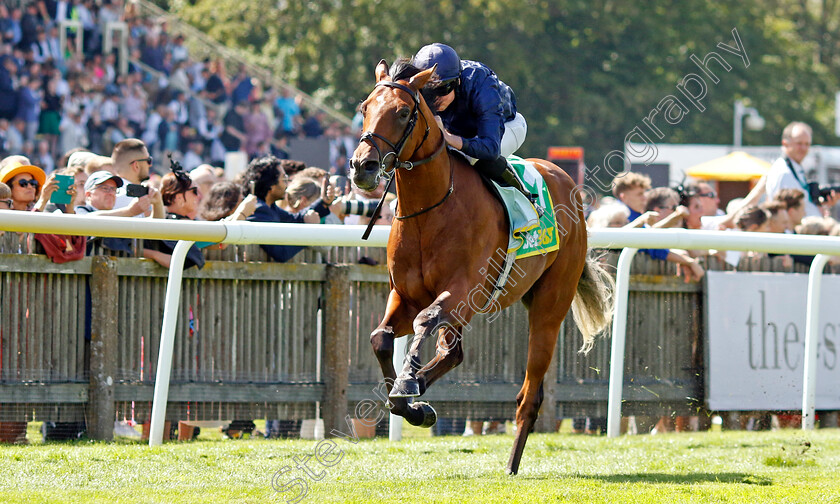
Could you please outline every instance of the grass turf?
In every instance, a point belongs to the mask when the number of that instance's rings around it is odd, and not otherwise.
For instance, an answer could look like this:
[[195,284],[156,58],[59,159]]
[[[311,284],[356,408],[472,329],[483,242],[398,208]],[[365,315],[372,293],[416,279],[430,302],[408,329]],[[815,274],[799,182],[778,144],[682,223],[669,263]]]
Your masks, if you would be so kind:
[[[294,440],[221,440],[215,432],[205,433],[196,442],[170,443],[154,448],[130,440],[109,444],[83,441],[0,447],[0,464],[4,477],[0,483],[0,502],[139,502],[287,502],[302,494],[302,502],[391,502],[395,501],[442,502],[637,502],[840,502],[840,429],[814,431],[670,433],[653,436],[626,436],[616,439],[568,434],[534,434],[529,438],[518,477],[507,476],[504,470],[513,438],[512,434],[478,437],[430,437],[427,430],[407,428],[405,440],[393,444],[384,439],[351,441],[336,438],[332,453],[320,453],[332,466],[324,467],[315,458],[318,441]],[[296,466],[308,456],[309,474]],[[286,484],[288,491],[276,492]]]

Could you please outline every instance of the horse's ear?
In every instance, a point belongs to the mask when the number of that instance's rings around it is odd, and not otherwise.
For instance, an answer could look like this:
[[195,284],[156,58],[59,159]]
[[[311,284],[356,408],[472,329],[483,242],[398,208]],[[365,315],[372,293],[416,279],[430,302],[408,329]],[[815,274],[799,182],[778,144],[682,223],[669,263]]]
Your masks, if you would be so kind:
[[375,69],[376,82],[379,82],[388,77],[388,66],[385,60],[383,58],[377,65]]
[[409,79],[409,83],[414,89],[419,90],[423,88],[435,72],[437,65],[437,63],[430,68],[426,70],[420,72]]

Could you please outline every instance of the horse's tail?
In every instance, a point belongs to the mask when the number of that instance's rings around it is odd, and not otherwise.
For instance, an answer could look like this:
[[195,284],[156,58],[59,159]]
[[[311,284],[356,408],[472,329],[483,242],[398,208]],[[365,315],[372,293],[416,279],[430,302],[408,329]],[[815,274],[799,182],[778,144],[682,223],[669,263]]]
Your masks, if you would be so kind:
[[583,345],[580,352],[585,354],[592,348],[596,336],[608,328],[612,320],[614,308],[614,298],[615,282],[613,278],[601,265],[597,258],[593,258],[588,255],[576,291],[572,304],[573,319],[583,336]]

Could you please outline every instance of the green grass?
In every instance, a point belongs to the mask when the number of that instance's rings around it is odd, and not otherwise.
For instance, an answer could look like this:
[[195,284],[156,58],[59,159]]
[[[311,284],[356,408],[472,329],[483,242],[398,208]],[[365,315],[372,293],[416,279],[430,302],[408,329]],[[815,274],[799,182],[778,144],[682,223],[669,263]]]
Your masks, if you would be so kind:
[[393,444],[384,439],[351,441],[337,438],[331,458],[342,452],[342,458],[326,469],[312,457],[307,464],[321,480],[315,481],[295,467],[294,457],[314,455],[317,442],[302,440],[224,440],[215,432],[203,433],[198,441],[183,443],[170,442],[155,448],[125,440],[110,444],[94,442],[36,443],[37,435],[30,434],[31,446],[0,446],[0,502],[136,503],[189,502],[284,502],[295,493],[278,494],[271,485],[273,475],[286,465],[293,470],[276,478],[278,486],[299,477],[309,485],[303,502],[500,502],[633,502],[701,503],[710,502],[840,502],[840,429],[813,431],[673,433],[650,436],[624,436],[617,439],[569,434],[533,434],[528,441],[519,476],[511,477],[504,472],[513,434],[479,437],[430,437],[427,430],[407,428],[405,440]]

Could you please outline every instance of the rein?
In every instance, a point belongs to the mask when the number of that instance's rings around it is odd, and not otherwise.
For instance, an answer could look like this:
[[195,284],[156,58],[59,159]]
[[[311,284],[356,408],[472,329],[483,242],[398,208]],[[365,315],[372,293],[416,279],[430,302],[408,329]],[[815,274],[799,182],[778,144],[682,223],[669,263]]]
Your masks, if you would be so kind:
[[[406,142],[410,137],[416,125],[419,114],[419,99],[417,93],[407,86],[394,81],[381,81],[376,83],[375,87],[383,86],[403,90],[412,97],[414,104],[409,121],[400,140],[395,144],[377,133],[370,131],[364,132],[360,138],[360,142],[369,142],[377,152],[379,160],[379,175],[388,178],[388,183],[362,237],[364,240],[368,239],[375,221],[378,219],[384,200],[393,181],[396,170],[402,168],[410,171],[415,167],[428,163],[444,151],[446,143],[442,135],[439,145],[431,155],[415,162],[410,160],[422,146],[428,137],[431,128],[426,117],[422,116],[426,125],[423,137],[409,160],[401,161],[400,158]],[[444,203],[452,193],[454,189],[454,170],[450,169],[450,187],[447,193],[438,203],[407,216],[397,216],[396,219],[401,220],[411,218],[422,214]],[[374,140],[375,137],[385,143],[391,150],[383,155],[382,151]]]

